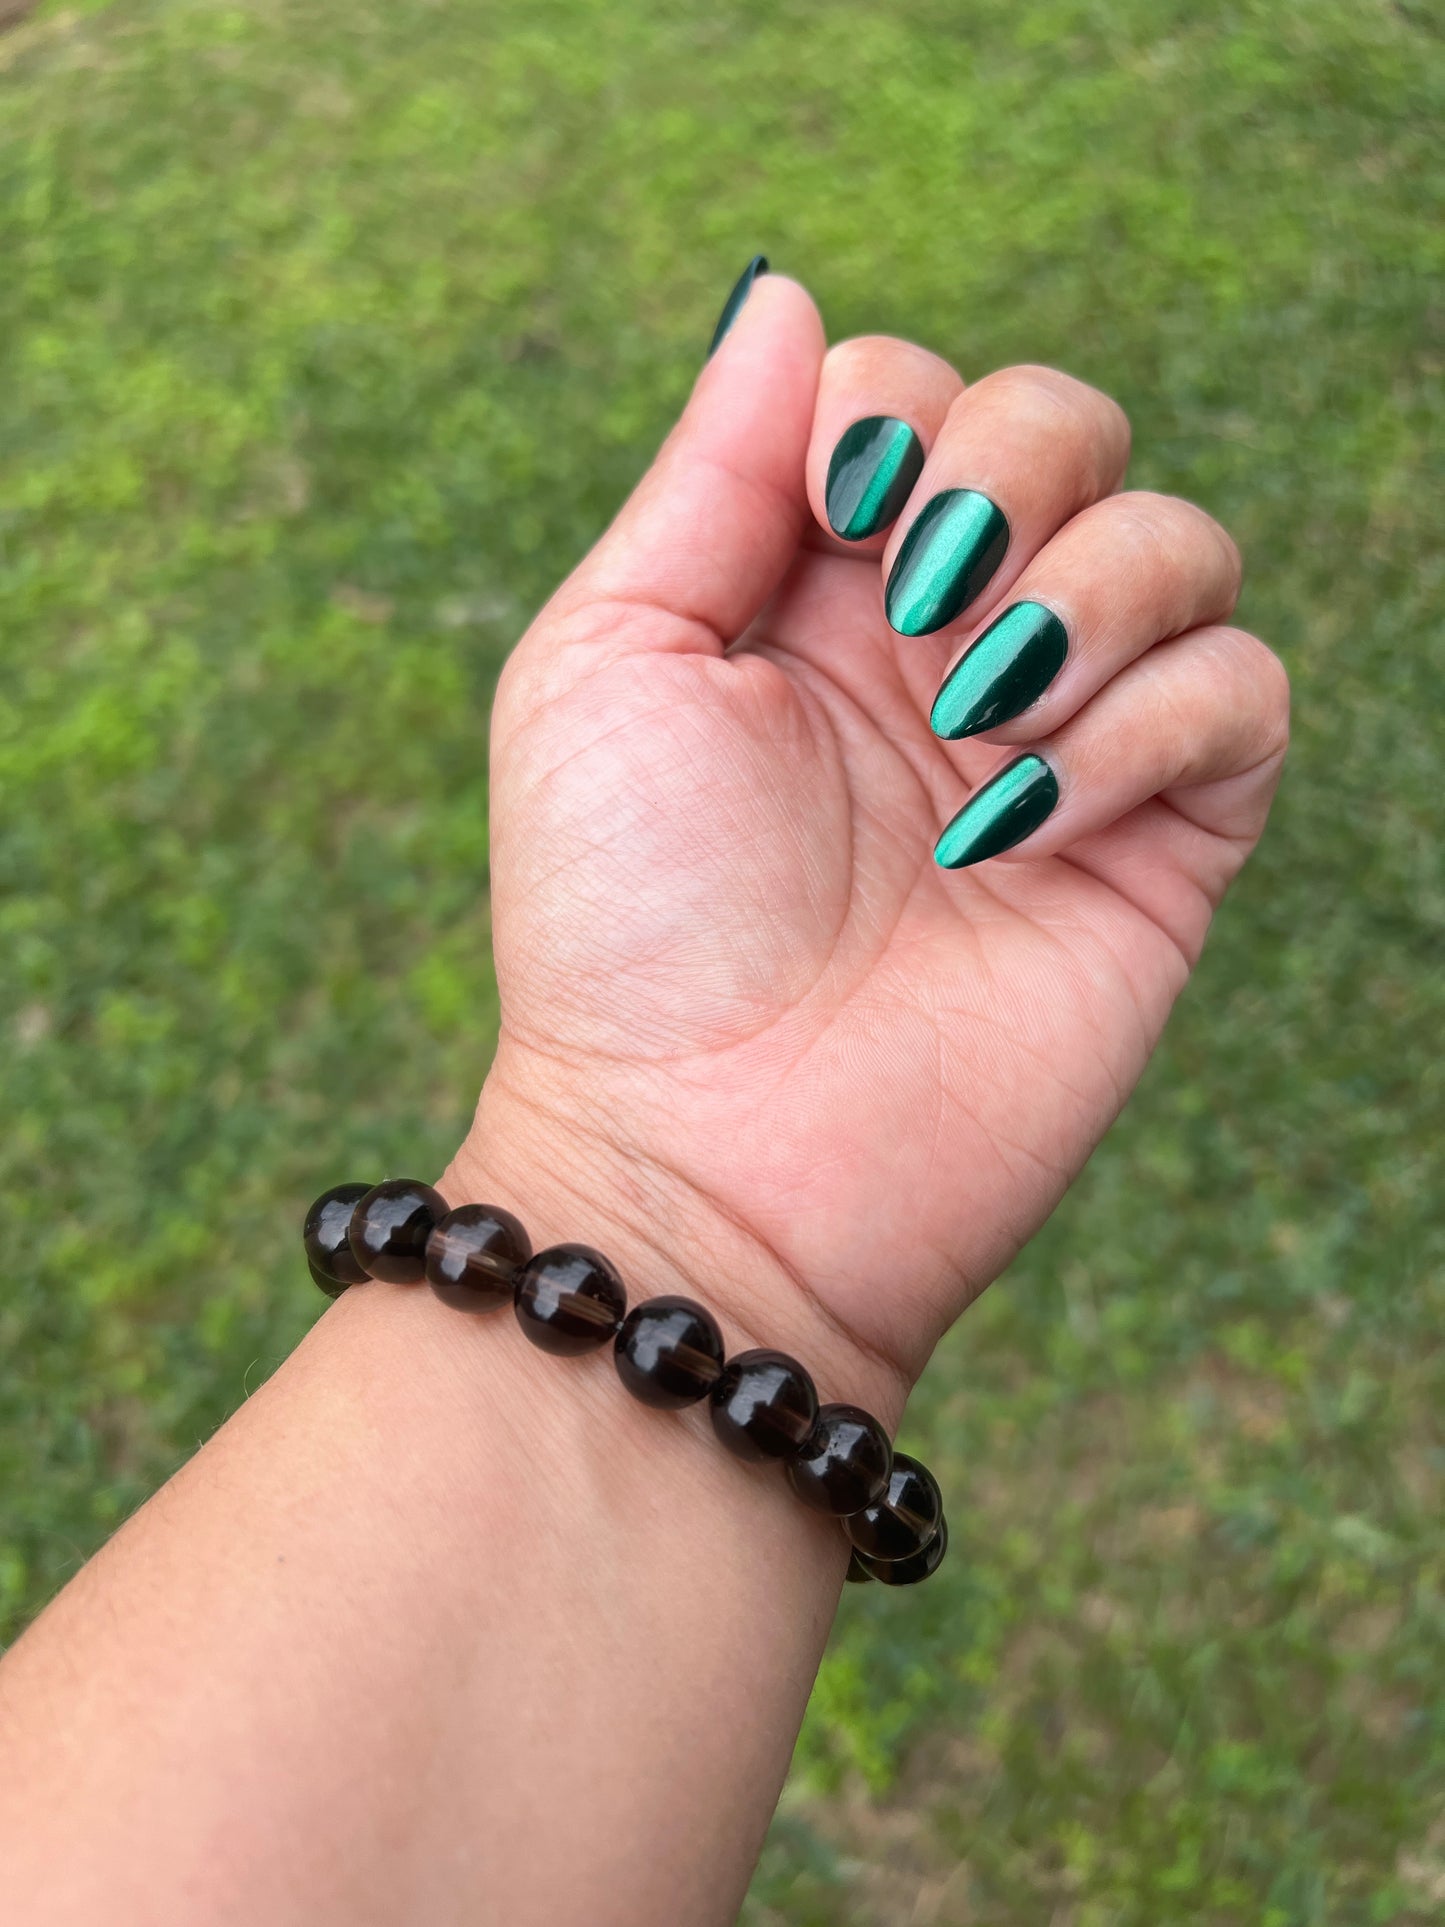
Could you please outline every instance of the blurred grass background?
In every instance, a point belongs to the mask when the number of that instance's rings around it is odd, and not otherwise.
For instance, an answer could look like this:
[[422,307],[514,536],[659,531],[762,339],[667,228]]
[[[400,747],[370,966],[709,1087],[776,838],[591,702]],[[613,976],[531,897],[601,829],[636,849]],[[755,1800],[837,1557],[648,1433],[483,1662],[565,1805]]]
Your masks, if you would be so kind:
[[951,1493],[957,1553],[923,1594],[848,1593],[747,1917],[764,1923],[1427,1923],[1445,1914],[1445,1550],[1441,1536],[1445,880],[1440,854],[1440,380],[1441,17],[1424,4],[1147,0],[637,3],[120,0],[36,12],[0,37],[0,885],[6,1258],[0,1293],[0,1608],[8,1637],[284,1354],[320,1307],[296,1256],[299,1212],[338,1173],[441,1163],[464,1127],[497,1019],[487,935],[485,714],[496,668],[533,608],[601,528],[683,400],[726,287],[757,246],[816,290],[832,333],[904,332],[980,371],[1019,358],[1055,361],[1118,395],[1136,424],[1135,483],[1194,495],[1239,535],[1250,567],[1242,618],[1282,650],[1297,680],[1297,742],[1275,821],[1135,1102],[1047,1232],[949,1340],[919,1391],[907,1428]]

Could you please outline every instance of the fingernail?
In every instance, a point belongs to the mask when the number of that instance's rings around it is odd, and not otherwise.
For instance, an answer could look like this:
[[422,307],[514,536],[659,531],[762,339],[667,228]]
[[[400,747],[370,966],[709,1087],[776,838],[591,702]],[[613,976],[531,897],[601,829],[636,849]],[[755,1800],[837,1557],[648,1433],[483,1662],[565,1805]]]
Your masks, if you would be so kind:
[[1042,824],[1058,803],[1059,787],[1053,771],[1041,757],[1029,752],[1009,764],[977,791],[947,826],[935,844],[935,860],[946,869],[959,869],[995,856],[1016,846]]
[[760,254],[752,258],[730,292],[724,304],[713,334],[705,359],[711,358],[732,326],[748,297],[757,278],[768,271],[769,264],[766,257]]
[[1042,695],[1066,660],[1068,640],[1064,625],[1052,611],[1035,602],[1023,601],[1009,607],[983,633],[942,681],[929,718],[935,735],[956,741],[990,729],[1017,717]]
[[879,415],[854,422],[840,438],[831,456],[825,490],[825,508],[830,528],[842,539],[860,542],[894,522],[922,470],[924,450],[913,428],[902,419]]
[[928,502],[910,527],[890,572],[885,593],[887,619],[896,632],[910,636],[929,634],[951,622],[978,596],[1000,564],[1009,544],[1009,525],[1001,510],[984,494],[958,489],[941,492]]

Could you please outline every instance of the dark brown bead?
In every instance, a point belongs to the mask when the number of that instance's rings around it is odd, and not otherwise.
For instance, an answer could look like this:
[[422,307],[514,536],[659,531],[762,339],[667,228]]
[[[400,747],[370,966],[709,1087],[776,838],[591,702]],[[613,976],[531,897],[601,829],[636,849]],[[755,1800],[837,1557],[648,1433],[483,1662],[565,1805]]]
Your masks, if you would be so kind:
[[661,1295],[645,1301],[628,1312],[616,1339],[614,1357],[621,1382],[641,1401],[655,1407],[677,1409],[696,1402],[709,1393],[723,1369],[724,1345],[720,1328],[708,1310],[683,1296]]
[[816,1425],[801,1451],[787,1463],[788,1477],[799,1497],[815,1509],[847,1517],[879,1501],[887,1487],[891,1457],[890,1442],[876,1419],[858,1407],[840,1402],[821,1406]]
[[787,1458],[797,1452],[809,1437],[818,1416],[818,1399],[811,1376],[798,1361],[780,1350],[760,1348],[739,1353],[729,1360],[711,1393],[711,1419],[718,1440],[734,1454],[748,1460]]
[[432,1228],[449,1212],[446,1202],[434,1188],[417,1180],[395,1179],[376,1185],[359,1200],[352,1213],[349,1235],[352,1252],[369,1277],[396,1284],[418,1284],[425,1275],[425,1247]]
[[329,1297],[333,1299],[337,1298],[350,1287],[330,1277],[319,1268],[316,1263],[308,1258],[308,1269],[313,1283]]
[[435,1293],[445,1303],[460,1310],[478,1312],[512,1303],[515,1272],[531,1257],[531,1242],[518,1218],[500,1207],[481,1204],[465,1204],[449,1212],[431,1230],[425,1246],[425,1274]]
[[596,1349],[613,1339],[626,1312],[626,1293],[621,1278],[608,1259],[586,1245],[570,1243],[550,1247],[536,1254],[515,1276],[514,1303],[517,1319],[528,1338],[542,1350],[559,1355],[579,1355]]
[[908,1558],[923,1550],[935,1536],[943,1515],[941,1493],[932,1473],[921,1462],[907,1454],[894,1453],[887,1490],[881,1501],[848,1518],[847,1530],[854,1547],[873,1561],[893,1561]]
[[356,1204],[371,1188],[365,1183],[348,1183],[336,1186],[320,1195],[309,1208],[303,1225],[303,1242],[313,1278],[322,1290],[335,1297],[352,1284],[363,1282],[367,1275],[350,1248],[348,1234],[351,1217]]
[[862,1561],[855,1549],[850,1548],[850,1556],[845,1578],[847,1583],[866,1583],[872,1580],[873,1575]]
[[947,1550],[948,1536],[946,1519],[941,1517],[937,1532],[922,1550],[904,1559],[893,1561],[874,1560],[860,1554],[855,1555],[873,1578],[886,1586],[906,1586],[920,1583],[932,1575],[941,1563]]

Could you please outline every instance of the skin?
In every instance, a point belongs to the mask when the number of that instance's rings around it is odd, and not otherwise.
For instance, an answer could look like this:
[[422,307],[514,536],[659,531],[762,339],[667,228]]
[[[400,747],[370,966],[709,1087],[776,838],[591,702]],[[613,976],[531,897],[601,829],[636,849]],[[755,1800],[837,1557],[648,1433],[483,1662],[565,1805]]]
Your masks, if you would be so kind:
[[[1131,1090],[1202,945],[1213,910],[1261,831],[1287,738],[1284,676],[1264,646],[1228,627],[1239,569],[1229,538],[1190,506],[1119,492],[1129,438],[1112,402],[1050,370],[1008,370],[967,389],[947,365],[906,342],[825,343],[805,292],[772,275],[759,281],[634,500],[530,628],[504,673],[493,716],[493,902],[504,1029],[473,1125],[441,1188],[516,1209],[538,1244],[581,1237],[615,1258],[636,1297],[685,1290],[718,1313],[729,1345],[781,1344],[811,1365],[823,1395],[869,1405],[892,1431],[937,1338],[1041,1223]],[[529,1348],[509,1317],[466,1319],[421,1291],[370,1284],[345,1294],[265,1387],[64,1591],[0,1666],[0,1857],[14,1921],[694,1923],[734,1918],[781,1783],[843,1577],[843,1534],[796,1503],[777,1474],[728,1459],[697,1412],[666,1418],[628,1400],[605,1357],[557,1362]],[[983,599],[940,635],[904,640],[883,620],[882,580],[910,519],[942,487],[981,488],[1006,512],[1014,542]],[[941,673],[1009,597],[1043,598],[1071,628],[1070,660],[1034,709],[991,736],[943,745],[926,724]],[[846,549],[827,535],[821,490],[837,435],[871,413],[911,420],[930,452],[894,530]],[[1062,801],[1028,842],[979,868],[945,875],[930,856],[941,823],[1021,745],[1049,759]]]

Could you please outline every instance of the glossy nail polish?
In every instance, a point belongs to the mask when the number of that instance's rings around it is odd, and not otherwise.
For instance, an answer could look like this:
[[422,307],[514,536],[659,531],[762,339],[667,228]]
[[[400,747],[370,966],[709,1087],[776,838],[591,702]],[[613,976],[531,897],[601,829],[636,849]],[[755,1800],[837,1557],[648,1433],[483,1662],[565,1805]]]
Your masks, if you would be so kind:
[[752,258],[730,292],[724,304],[708,348],[706,359],[711,358],[732,326],[746,301],[757,278],[768,271],[769,264],[766,257],[760,254]]
[[1023,600],[1004,611],[983,633],[943,680],[935,700],[930,719],[934,734],[954,741],[980,733],[1013,719],[1037,701],[1063,666],[1068,648],[1067,632],[1059,618],[1040,604]]
[[1041,825],[1059,801],[1059,785],[1051,767],[1039,756],[1029,752],[1011,762],[970,798],[941,834],[934,849],[937,863],[948,869],[963,868],[1013,848]]
[[978,597],[1002,561],[1009,543],[1009,525],[1001,510],[987,497],[972,490],[954,489],[933,496],[912,523],[893,564],[885,590],[887,620],[896,632],[910,637],[931,633],[949,624]]
[[831,530],[845,541],[862,541],[890,525],[898,516],[922,469],[925,454],[917,434],[905,420],[881,415],[856,421],[841,436],[831,457],[825,489],[825,509]]

